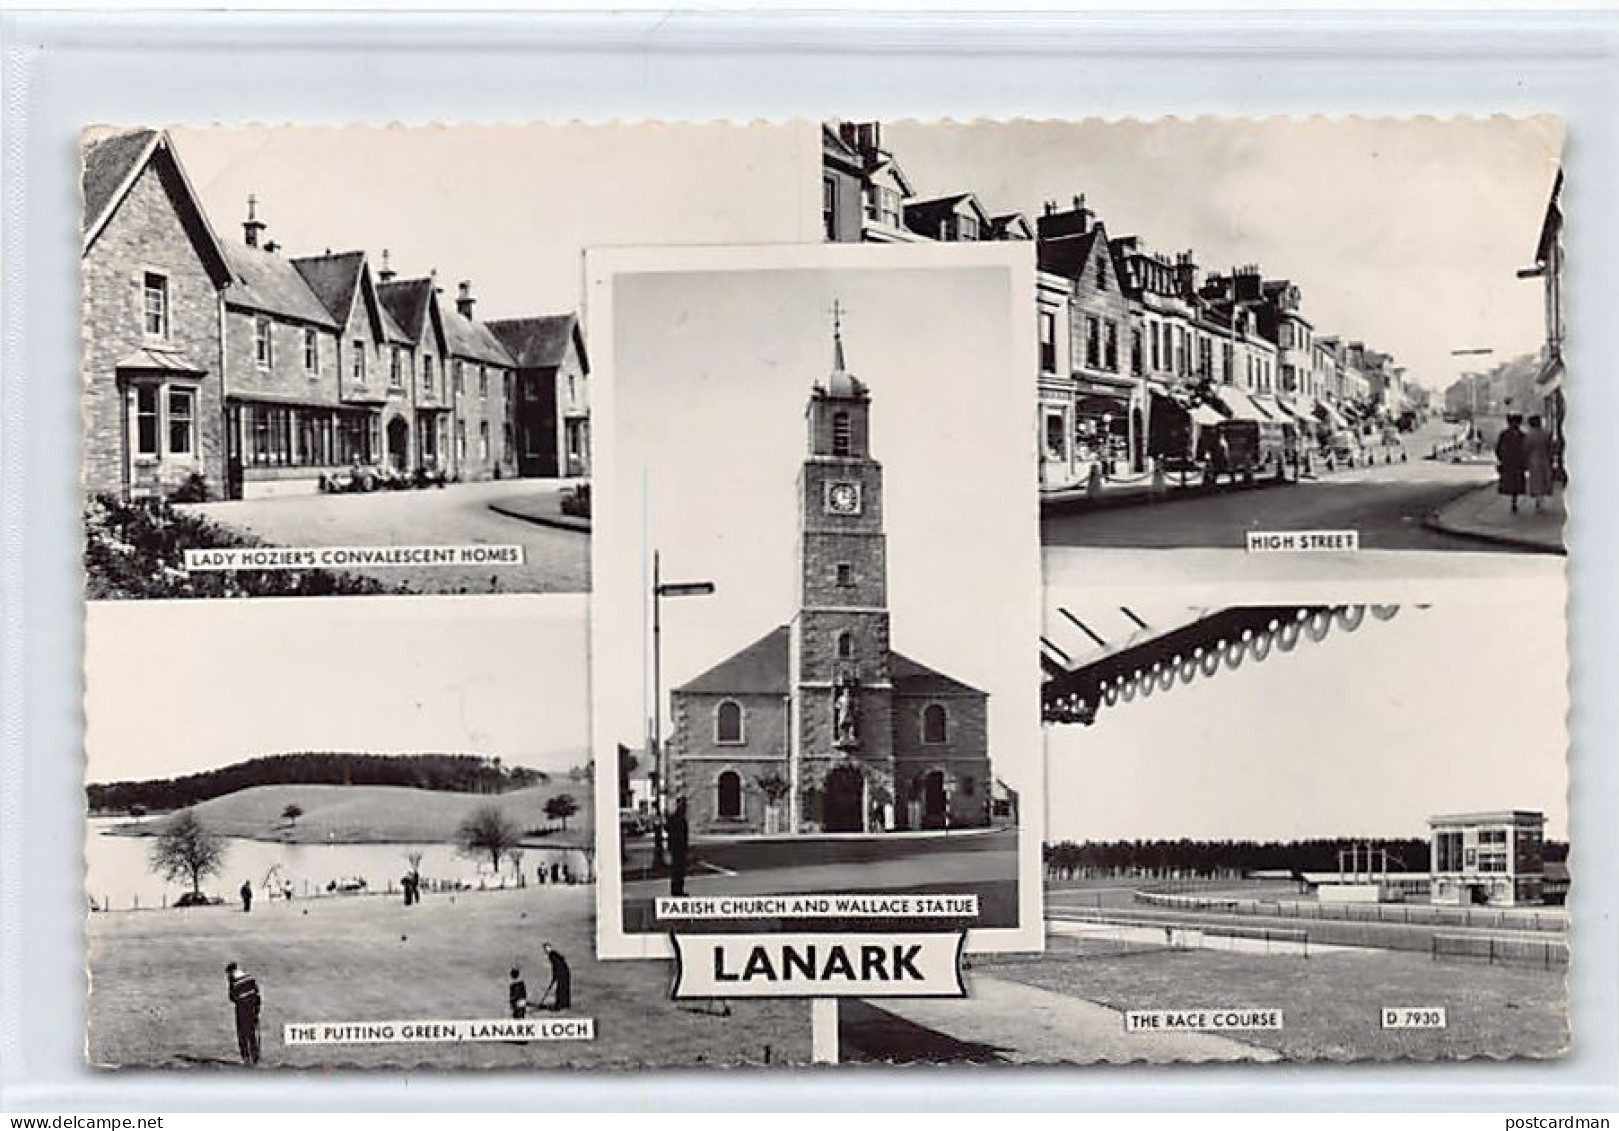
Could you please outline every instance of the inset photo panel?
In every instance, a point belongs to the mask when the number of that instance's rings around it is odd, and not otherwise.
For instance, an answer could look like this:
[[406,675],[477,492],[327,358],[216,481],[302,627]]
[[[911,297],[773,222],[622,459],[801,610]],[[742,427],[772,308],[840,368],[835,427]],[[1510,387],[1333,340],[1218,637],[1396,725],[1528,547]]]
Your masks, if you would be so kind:
[[590,328],[600,347],[592,659],[601,869],[599,939],[603,958],[669,955],[672,933],[864,930],[918,920],[963,932],[970,952],[1040,947],[1038,852],[1043,801],[1037,653],[1041,585],[1033,435],[1033,257],[1027,245],[899,249],[832,247],[605,250],[586,253]]
[[1556,582],[1451,584],[1389,603],[1297,596],[1189,607],[1159,586],[1101,592],[1089,587],[1050,591],[1041,641],[1049,761],[1044,866],[1047,945],[1040,955],[984,956],[966,975],[971,1001],[864,1000],[840,1003],[840,1053],[843,1061],[1033,1063],[1412,1061],[1559,1057],[1569,1049],[1570,875],[1570,844],[1564,589]]

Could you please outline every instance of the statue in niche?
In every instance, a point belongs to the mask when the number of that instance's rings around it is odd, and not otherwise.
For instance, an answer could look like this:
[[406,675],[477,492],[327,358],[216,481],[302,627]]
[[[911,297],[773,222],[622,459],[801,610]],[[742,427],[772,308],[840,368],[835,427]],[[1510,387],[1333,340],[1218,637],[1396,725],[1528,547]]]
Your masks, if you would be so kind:
[[857,711],[852,681],[847,678],[840,681],[834,693],[833,708],[834,732],[834,745],[840,748],[852,748],[859,744]]

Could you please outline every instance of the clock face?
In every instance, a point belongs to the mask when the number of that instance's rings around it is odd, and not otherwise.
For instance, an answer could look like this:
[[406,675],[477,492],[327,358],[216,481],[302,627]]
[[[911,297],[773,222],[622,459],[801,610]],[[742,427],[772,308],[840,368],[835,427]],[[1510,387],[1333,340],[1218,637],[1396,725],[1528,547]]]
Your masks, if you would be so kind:
[[825,504],[827,511],[834,514],[855,515],[860,514],[861,502],[860,484],[848,482],[831,482],[826,485]]

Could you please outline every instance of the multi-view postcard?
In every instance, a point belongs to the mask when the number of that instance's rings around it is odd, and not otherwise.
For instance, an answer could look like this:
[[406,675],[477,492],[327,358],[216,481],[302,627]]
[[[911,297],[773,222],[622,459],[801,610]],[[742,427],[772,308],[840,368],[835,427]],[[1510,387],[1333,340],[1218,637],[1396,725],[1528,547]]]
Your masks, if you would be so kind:
[[576,1068],[1244,1062],[1552,1058],[1569,1050],[1573,829],[1569,817],[1561,122],[1503,116],[456,127],[92,127],[82,142],[87,1062],[103,1068]]

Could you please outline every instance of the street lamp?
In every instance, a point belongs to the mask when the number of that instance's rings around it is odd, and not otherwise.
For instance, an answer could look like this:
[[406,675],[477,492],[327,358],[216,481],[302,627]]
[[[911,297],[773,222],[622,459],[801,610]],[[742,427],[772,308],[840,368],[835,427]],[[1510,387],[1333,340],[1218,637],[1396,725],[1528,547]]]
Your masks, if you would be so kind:
[[[1476,419],[1478,410],[1477,397],[1477,391],[1478,375],[1470,373],[1465,375],[1468,381],[1470,397],[1470,413],[1469,424],[1476,430]],[[1493,356],[1495,351],[1490,347],[1473,347],[1475,348],[1455,349],[1450,351],[1451,356],[1456,357],[1479,356]]]
[[666,866],[664,826],[665,767],[661,730],[661,599],[665,597],[705,596],[715,593],[715,584],[706,581],[665,583],[661,579],[660,554],[655,549],[651,592],[653,609],[652,633],[653,693],[652,741],[653,749],[653,797],[655,810],[653,867],[659,871]]

